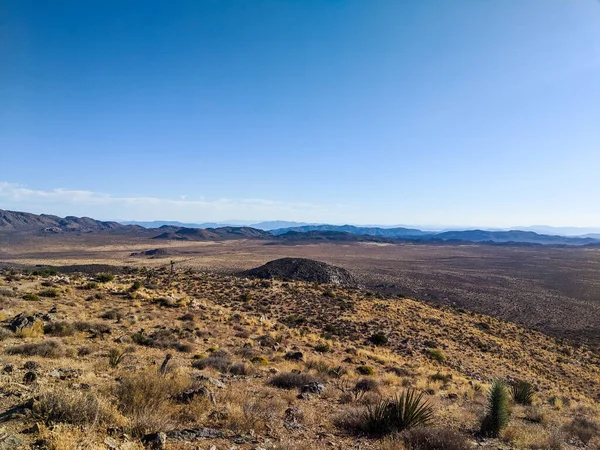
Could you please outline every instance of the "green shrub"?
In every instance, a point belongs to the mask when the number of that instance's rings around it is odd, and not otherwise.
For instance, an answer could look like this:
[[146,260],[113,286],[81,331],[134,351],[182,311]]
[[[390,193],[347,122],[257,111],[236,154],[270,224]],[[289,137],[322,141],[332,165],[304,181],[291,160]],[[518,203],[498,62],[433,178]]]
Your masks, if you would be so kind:
[[329,343],[325,342],[321,343],[320,343],[314,346],[315,351],[319,352],[320,353],[325,353],[330,351],[331,347]]
[[499,437],[500,433],[508,424],[510,414],[508,406],[508,393],[504,382],[500,380],[495,380],[492,385],[488,393],[488,402],[486,414],[481,424],[481,434],[487,437]]
[[47,288],[49,289],[45,289],[39,292],[39,296],[43,297],[54,298],[58,297],[59,295],[59,291],[55,288]]
[[137,280],[136,281],[135,280],[129,290],[133,292],[139,290],[142,286],[141,282]]
[[368,376],[373,375],[374,375],[375,372],[373,367],[364,365],[361,365],[356,368],[357,373]]
[[97,282],[104,283],[109,282],[114,280],[114,275],[113,275],[109,273],[99,273],[101,274],[97,274],[95,278]]
[[511,386],[511,390],[514,401],[519,404],[526,405],[531,405],[535,394],[535,390],[532,384],[525,381],[515,381]]
[[405,430],[420,425],[427,425],[433,419],[433,410],[431,405],[422,399],[423,395],[422,393],[417,394],[415,390],[409,389],[396,397],[388,400],[384,400],[374,405],[367,406],[367,411],[365,415],[364,429],[368,434],[375,435],[385,435]]
[[24,294],[22,298],[25,300],[32,301],[40,301],[40,299],[38,295],[30,293],[26,294]]

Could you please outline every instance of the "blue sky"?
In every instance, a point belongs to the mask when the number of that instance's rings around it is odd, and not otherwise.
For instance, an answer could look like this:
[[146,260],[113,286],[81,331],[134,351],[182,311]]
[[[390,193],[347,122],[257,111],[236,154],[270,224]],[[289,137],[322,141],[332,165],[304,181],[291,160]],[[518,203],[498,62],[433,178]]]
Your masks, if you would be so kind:
[[593,0],[327,0],[57,1],[3,0],[0,4],[0,208],[114,219],[204,221],[235,219],[259,220],[280,219],[314,222],[494,226],[546,224],[600,227],[600,2]]

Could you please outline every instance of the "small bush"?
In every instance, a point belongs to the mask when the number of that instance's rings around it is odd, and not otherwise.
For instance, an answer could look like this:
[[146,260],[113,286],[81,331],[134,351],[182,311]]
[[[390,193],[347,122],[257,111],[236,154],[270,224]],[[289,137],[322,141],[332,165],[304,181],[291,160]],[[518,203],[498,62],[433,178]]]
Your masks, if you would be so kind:
[[285,389],[292,389],[299,388],[309,383],[316,382],[320,382],[319,379],[309,374],[289,372],[285,372],[287,373],[282,373],[275,376],[269,380],[268,384],[274,387]]
[[590,419],[583,417],[576,417],[568,424],[563,429],[571,436],[577,437],[580,441],[587,445],[592,439],[600,434],[600,425]]
[[59,296],[59,291],[55,288],[49,288],[43,290],[38,293],[39,296],[44,297],[51,298],[55,298]]
[[440,349],[426,349],[426,354],[432,359],[436,361],[441,362],[445,361],[446,359],[445,353]]
[[142,286],[142,284],[140,281],[136,280],[136,282],[135,280],[129,290],[132,292],[139,290]]
[[76,425],[94,425],[101,417],[101,410],[99,402],[92,394],[63,390],[41,394],[40,400],[34,403],[33,412],[34,417],[42,421],[46,426],[60,423],[64,423]]
[[114,309],[107,311],[100,316],[102,319],[111,320],[116,320],[121,321],[124,317],[124,316],[122,312]]
[[489,437],[499,437],[500,433],[508,424],[510,413],[508,407],[508,395],[505,384],[500,380],[495,380],[492,385],[488,393],[488,404],[485,417],[482,422],[480,431],[482,435]]
[[374,375],[375,372],[373,367],[369,366],[361,365],[356,368],[356,372],[362,375],[369,376]]
[[58,358],[66,356],[66,351],[63,345],[59,342],[50,340],[39,343],[29,343],[11,347],[5,351],[9,354],[18,354],[28,356],[38,356],[50,358]]
[[366,416],[365,414],[364,429],[366,433],[373,435],[385,435],[405,430],[420,425],[426,425],[433,419],[433,410],[431,405],[426,401],[422,401],[423,393],[417,394],[414,390],[409,389],[398,396],[390,400],[384,400],[373,406],[368,406]]
[[207,357],[195,360],[192,363],[192,367],[196,369],[202,370],[210,367],[215,369],[222,373],[228,372],[232,364],[230,356],[226,353],[217,351]]
[[253,356],[250,361],[254,364],[259,365],[264,365],[262,366],[268,365],[269,362],[268,361],[264,356]]
[[255,371],[252,367],[247,364],[243,362],[239,362],[239,363],[234,364],[229,367],[229,373],[239,376],[246,376],[250,375]]
[[96,275],[96,281],[100,282],[101,283],[106,283],[114,280],[114,275],[113,275],[109,273],[101,273]]
[[123,349],[117,348],[112,348],[109,352],[109,365],[112,367],[117,367],[128,355],[132,353],[132,348]]
[[320,343],[314,346],[314,350],[321,353],[325,353],[330,351],[331,347],[329,343],[325,342],[321,343]]
[[32,301],[40,301],[40,297],[38,295],[31,293],[27,293],[29,294],[24,294],[22,298],[25,300]]
[[379,390],[379,385],[377,381],[372,379],[366,379],[366,378],[358,381],[355,385],[353,389],[354,392],[378,392]]
[[44,326],[44,333],[54,336],[59,336],[61,337],[74,335],[75,329],[72,324],[62,321],[58,322],[53,322],[49,323]]
[[535,390],[532,384],[525,381],[517,381],[511,385],[511,391],[514,401],[519,404],[526,405],[531,405],[535,394]]
[[131,432],[134,436],[139,437],[147,433],[170,429],[174,424],[174,411],[170,400],[189,386],[189,380],[178,378],[161,376],[154,370],[148,370],[123,378],[116,389],[117,404],[120,411],[131,420]]
[[402,434],[402,440],[407,450],[469,450],[473,448],[466,437],[459,433],[445,428],[427,428],[419,427],[407,431]]
[[13,333],[8,329],[3,327],[0,327],[0,341],[3,341],[8,338],[13,337]]
[[388,342],[388,338],[386,334],[382,332],[378,332],[376,333],[375,333],[369,337],[369,340],[373,345],[380,346],[386,345]]
[[452,374],[442,374],[438,371],[437,373],[430,376],[430,380],[442,382],[444,384],[448,384],[451,380],[452,382]]

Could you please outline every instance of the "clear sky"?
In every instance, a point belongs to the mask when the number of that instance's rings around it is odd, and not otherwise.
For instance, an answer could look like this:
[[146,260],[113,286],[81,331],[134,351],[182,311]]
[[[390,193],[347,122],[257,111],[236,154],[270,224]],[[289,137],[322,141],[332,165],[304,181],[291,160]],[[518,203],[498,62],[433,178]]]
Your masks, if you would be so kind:
[[596,0],[103,0],[1,0],[0,5],[0,208],[111,219],[206,221],[234,219],[262,220],[281,219],[313,222],[500,226],[544,224],[600,227],[600,3]]

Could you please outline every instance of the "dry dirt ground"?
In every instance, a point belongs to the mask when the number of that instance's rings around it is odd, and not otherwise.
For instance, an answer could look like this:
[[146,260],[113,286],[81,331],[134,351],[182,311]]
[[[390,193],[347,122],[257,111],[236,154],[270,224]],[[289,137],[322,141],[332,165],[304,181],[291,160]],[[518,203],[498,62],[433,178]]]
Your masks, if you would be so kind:
[[[256,280],[186,269],[180,263],[171,274],[169,265],[149,267],[136,260],[128,271],[119,275],[71,273],[67,276],[46,271],[1,270],[0,275],[0,305],[3,324],[0,335],[0,448],[75,449],[141,449],[150,434],[164,431],[166,442],[154,448],[179,449],[290,449],[466,450],[477,446],[492,449],[556,449],[599,448],[600,356],[586,346],[576,346],[490,317],[447,306],[437,307],[402,297],[309,283]],[[409,429],[398,435],[378,434],[364,427],[368,410],[412,388],[430,405],[433,417],[426,427]],[[486,394],[494,378],[512,382],[516,379],[530,383],[535,392],[529,406],[510,400],[511,419],[498,438],[481,438],[478,433],[487,405]],[[29,326],[10,328],[19,313],[40,314]],[[317,392],[302,396],[302,387],[314,380]],[[226,243],[232,255],[237,251],[231,243]],[[90,252],[104,252],[100,246]]]
[[[70,264],[92,263],[125,266],[160,266],[173,259],[178,266],[229,274],[261,265],[271,260],[286,256],[311,258],[344,267],[357,277],[366,288],[389,292],[440,304],[453,305],[514,322],[553,335],[596,346],[600,343],[600,248],[562,248],[534,246],[380,244],[375,243],[279,245],[273,242],[257,240],[236,240],[216,242],[184,242],[155,240],[115,235],[69,235],[19,238],[0,234],[0,260],[25,263]],[[162,258],[133,257],[129,254],[155,248],[165,248],[171,253]]]

